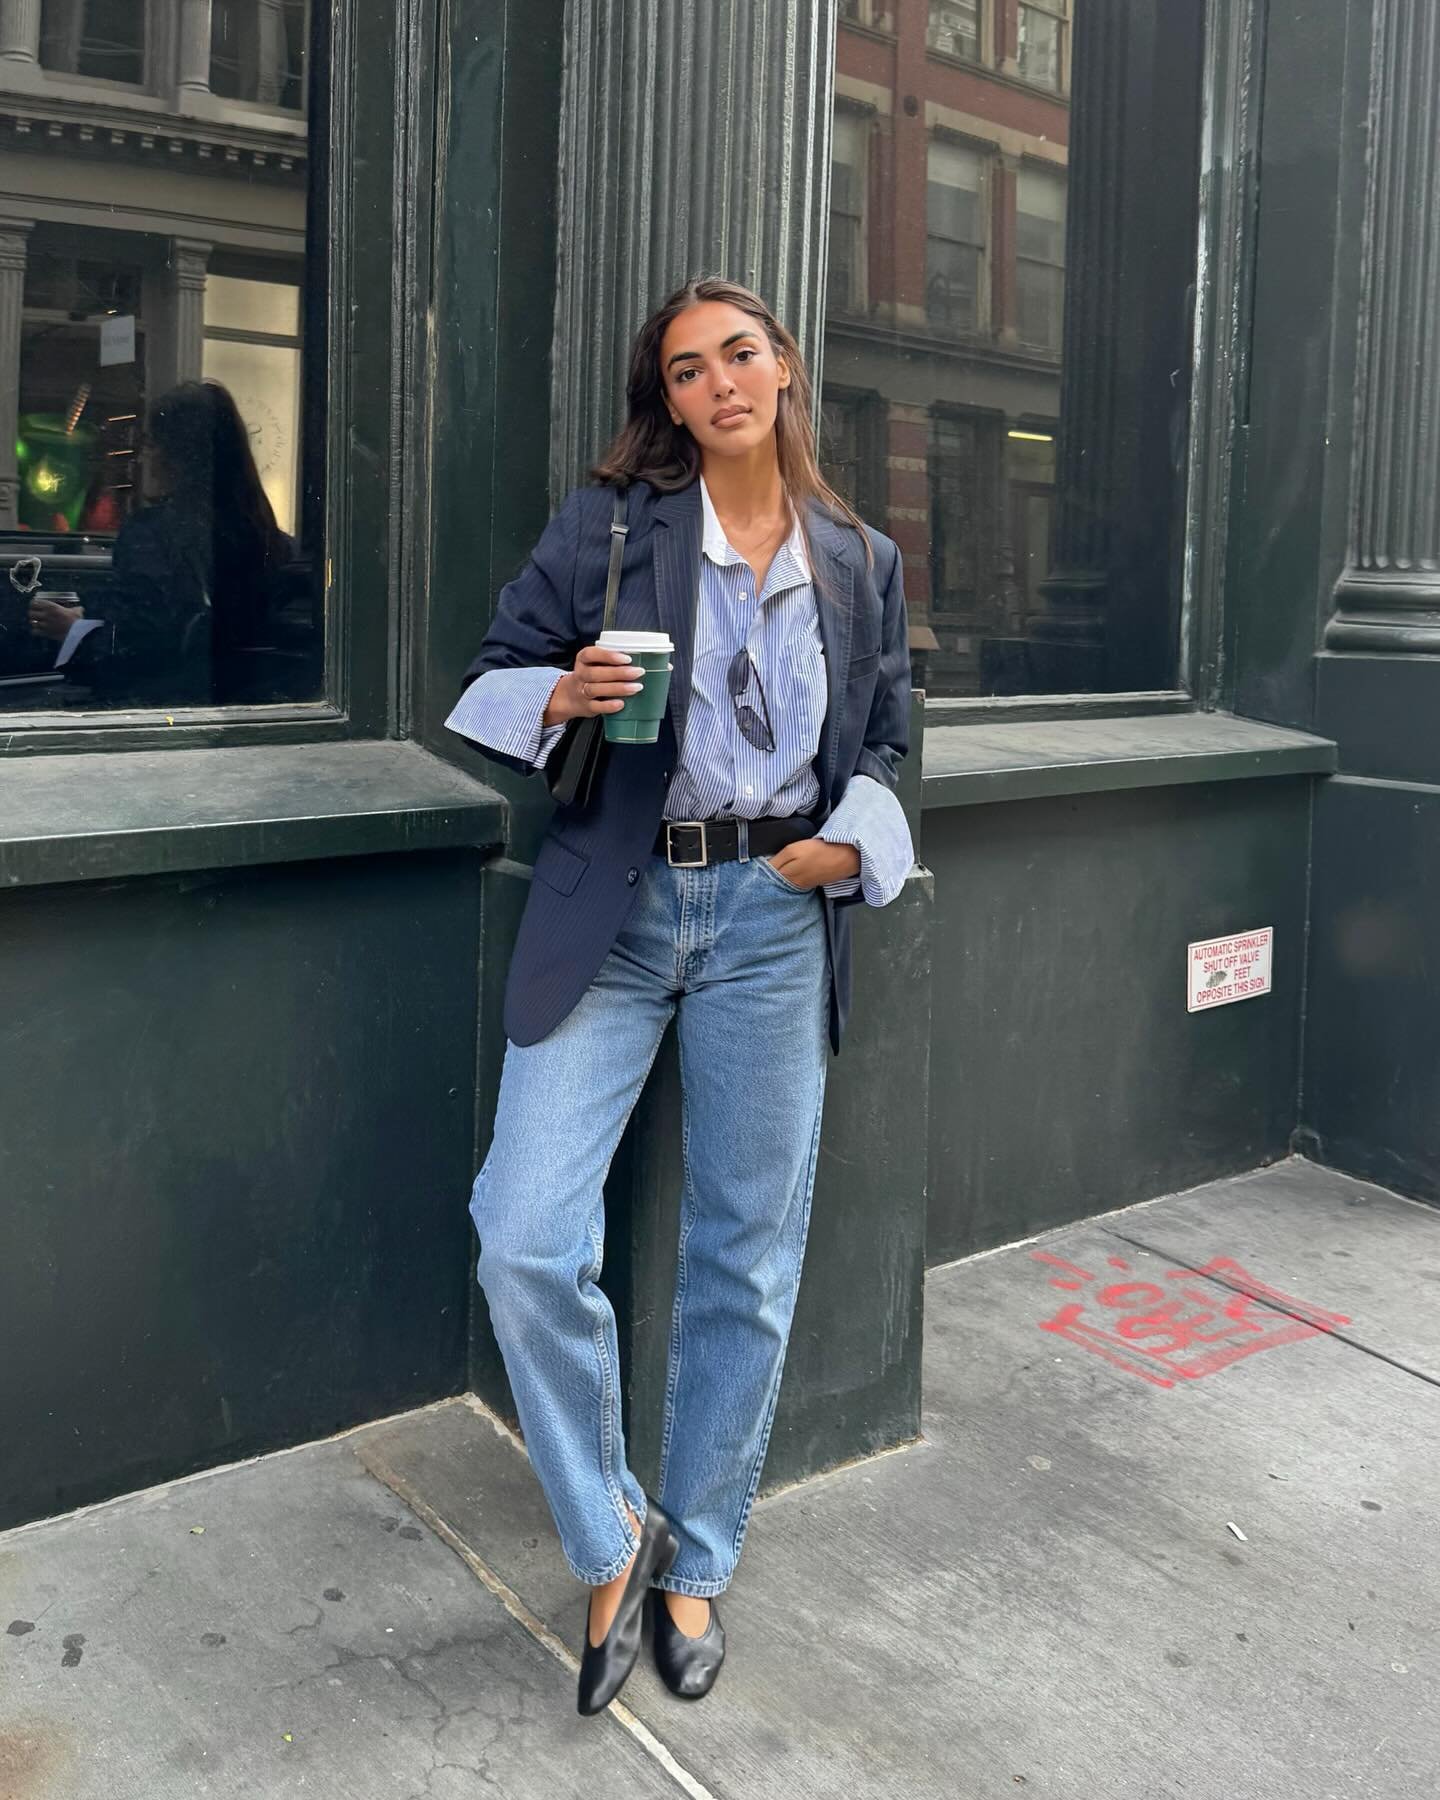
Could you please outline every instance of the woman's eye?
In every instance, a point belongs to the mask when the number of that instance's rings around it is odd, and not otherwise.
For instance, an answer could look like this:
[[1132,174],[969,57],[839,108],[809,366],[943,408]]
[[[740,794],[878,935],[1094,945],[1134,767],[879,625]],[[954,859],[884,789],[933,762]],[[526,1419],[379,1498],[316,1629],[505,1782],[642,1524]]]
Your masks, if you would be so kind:
[[752,359],[756,354],[755,349],[746,348],[736,353],[735,360],[738,361],[743,357],[747,360]]

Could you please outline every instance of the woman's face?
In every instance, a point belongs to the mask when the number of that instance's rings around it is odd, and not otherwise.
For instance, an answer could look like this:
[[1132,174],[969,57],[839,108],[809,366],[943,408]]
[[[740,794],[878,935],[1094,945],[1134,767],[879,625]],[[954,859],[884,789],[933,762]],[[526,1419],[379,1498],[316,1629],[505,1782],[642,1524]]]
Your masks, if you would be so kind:
[[790,371],[783,357],[777,356],[760,321],[728,302],[704,301],[687,309],[670,322],[659,350],[665,402],[674,424],[686,426],[705,454],[740,456],[749,453],[774,433],[779,391],[790,384]]

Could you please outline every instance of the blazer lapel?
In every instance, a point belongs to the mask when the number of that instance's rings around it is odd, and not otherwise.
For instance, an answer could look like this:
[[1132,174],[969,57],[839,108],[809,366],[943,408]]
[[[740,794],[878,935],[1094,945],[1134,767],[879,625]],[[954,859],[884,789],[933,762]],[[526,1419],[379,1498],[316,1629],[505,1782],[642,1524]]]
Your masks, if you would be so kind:
[[827,706],[817,757],[817,773],[823,802],[828,813],[835,772],[838,742],[854,623],[854,570],[847,551],[852,535],[836,525],[818,505],[812,504],[809,516],[811,545],[816,559],[815,597],[827,672]]
[[674,730],[678,756],[682,753],[690,687],[698,608],[703,512],[698,480],[682,490],[661,495],[655,506],[656,533],[653,564],[659,620],[674,642],[673,669],[667,707]]

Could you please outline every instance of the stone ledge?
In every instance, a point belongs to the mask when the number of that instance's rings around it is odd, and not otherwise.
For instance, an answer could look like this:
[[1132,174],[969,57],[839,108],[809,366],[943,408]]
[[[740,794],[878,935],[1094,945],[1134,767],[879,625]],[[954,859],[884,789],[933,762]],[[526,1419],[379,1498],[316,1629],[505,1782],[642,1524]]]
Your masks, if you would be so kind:
[[0,888],[399,851],[458,847],[497,848],[505,842],[509,810],[499,793],[410,742],[353,742],[318,745],[275,745],[132,753],[40,756],[7,762],[0,771]]
[[1336,745],[1327,739],[1225,714],[1196,712],[1187,714],[940,726],[924,733],[923,808],[1010,801],[1075,794],[1247,778],[1330,774],[1338,767]]

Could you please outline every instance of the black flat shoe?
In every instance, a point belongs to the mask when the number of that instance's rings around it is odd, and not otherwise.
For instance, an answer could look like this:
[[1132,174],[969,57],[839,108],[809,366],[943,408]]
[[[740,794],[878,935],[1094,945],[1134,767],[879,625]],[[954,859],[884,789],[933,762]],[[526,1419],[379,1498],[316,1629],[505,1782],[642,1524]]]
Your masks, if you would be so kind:
[[680,1543],[672,1522],[655,1501],[647,1499],[647,1510],[639,1544],[612,1625],[599,1646],[590,1642],[588,1602],[583,1630],[584,1645],[578,1681],[578,1711],[589,1716],[604,1709],[618,1693],[633,1668],[641,1644],[645,1601],[651,1580],[668,1572],[678,1553]]
[[691,1637],[682,1632],[672,1618],[662,1590],[653,1595],[653,1635],[656,1666],[663,1681],[671,1693],[682,1699],[697,1700],[705,1696],[714,1684],[724,1659],[725,1639],[714,1600],[710,1600],[710,1618],[706,1630],[698,1637]]

